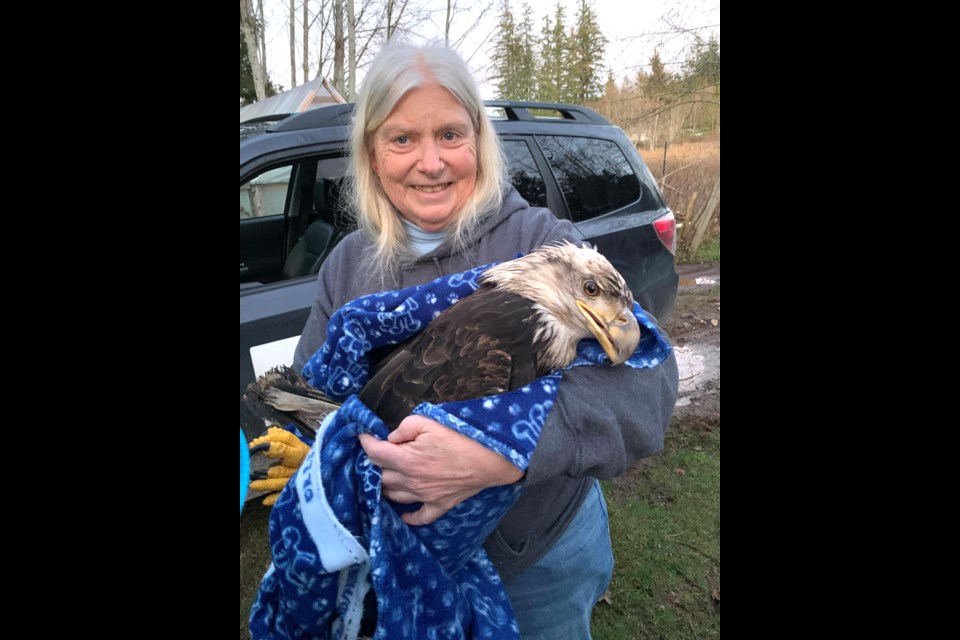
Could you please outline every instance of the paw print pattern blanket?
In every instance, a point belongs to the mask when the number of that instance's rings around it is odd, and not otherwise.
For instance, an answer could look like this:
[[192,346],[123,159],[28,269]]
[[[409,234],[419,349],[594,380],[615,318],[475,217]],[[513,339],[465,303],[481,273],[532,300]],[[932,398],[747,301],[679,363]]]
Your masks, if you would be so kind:
[[[479,288],[477,279],[491,264],[413,287],[366,296],[342,306],[329,321],[327,341],[305,366],[302,374],[316,387],[344,404],[324,421],[308,456],[272,509],[269,531],[273,561],[264,577],[249,621],[254,639],[357,638],[367,591],[374,589],[377,603],[376,639],[475,638],[520,638],[516,622],[501,581],[481,546],[519,496],[522,484],[488,489],[468,499],[428,526],[410,527],[399,516],[419,505],[398,505],[380,497],[380,468],[370,463],[356,437],[363,432],[384,440],[389,432],[383,422],[355,397],[371,373],[368,355],[373,348],[400,343],[422,330],[440,312]],[[435,405],[423,402],[414,411],[474,439],[505,457],[522,470],[526,470],[559,388],[562,372],[556,371],[514,391],[473,400]],[[643,332],[640,345],[624,366],[655,367],[669,355],[670,347],[650,318],[635,304],[634,311]],[[605,366],[608,358],[595,340],[583,340],[572,366]]]

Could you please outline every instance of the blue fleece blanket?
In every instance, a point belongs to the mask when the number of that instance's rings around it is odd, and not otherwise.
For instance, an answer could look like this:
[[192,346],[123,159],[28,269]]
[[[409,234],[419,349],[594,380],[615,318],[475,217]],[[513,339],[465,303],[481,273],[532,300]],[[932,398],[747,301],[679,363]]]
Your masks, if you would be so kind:
[[[489,265],[418,286],[362,297],[341,307],[329,321],[327,341],[306,365],[302,373],[315,386],[344,404],[323,422],[308,456],[273,507],[269,528],[273,562],[264,577],[249,620],[252,638],[357,638],[366,593],[372,586],[377,596],[376,640],[443,638],[520,638],[516,621],[499,576],[481,546],[519,496],[521,485],[489,488],[458,505],[429,526],[410,527],[399,516],[420,505],[399,505],[382,498],[380,468],[370,463],[356,436],[364,432],[385,440],[389,430],[356,396],[370,376],[369,352],[376,347],[400,343],[419,332],[442,311],[479,287],[477,280]],[[559,370],[515,391],[479,399],[437,405],[422,403],[414,411],[471,437],[526,470],[562,380]],[[655,367],[669,355],[670,346],[638,305],[633,307],[643,335],[637,350],[625,366]],[[609,361],[596,340],[583,340],[573,366],[603,366]]]

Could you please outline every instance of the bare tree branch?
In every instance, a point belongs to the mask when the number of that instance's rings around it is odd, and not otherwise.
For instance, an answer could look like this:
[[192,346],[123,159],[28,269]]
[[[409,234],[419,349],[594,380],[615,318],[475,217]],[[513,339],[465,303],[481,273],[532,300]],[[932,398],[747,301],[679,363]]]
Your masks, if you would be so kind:
[[251,0],[240,0],[240,9],[241,27],[243,31],[252,72],[257,100],[262,100],[266,97],[264,64],[259,55],[261,50],[257,43],[256,29]]

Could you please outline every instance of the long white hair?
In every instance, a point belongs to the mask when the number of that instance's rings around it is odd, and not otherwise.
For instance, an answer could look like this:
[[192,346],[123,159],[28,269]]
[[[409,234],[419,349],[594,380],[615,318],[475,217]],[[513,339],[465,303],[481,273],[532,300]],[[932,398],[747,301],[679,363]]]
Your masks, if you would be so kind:
[[412,89],[428,84],[437,84],[450,92],[465,108],[471,119],[476,137],[477,161],[477,180],[475,189],[447,230],[454,252],[462,251],[472,244],[483,220],[497,213],[502,205],[502,191],[506,182],[505,164],[498,137],[485,111],[478,87],[465,63],[458,53],[440,44],[414,45],[390,42],[378,53],[364,79],[355,110],[352,143],[350,194],[358,225],[374,239],[375,251],[369,258],[382,275],[395,274],[415,257],[408,248],[407,236],[400,220],[400,216],[384,191],[372,166],[373,136],[403,96]]

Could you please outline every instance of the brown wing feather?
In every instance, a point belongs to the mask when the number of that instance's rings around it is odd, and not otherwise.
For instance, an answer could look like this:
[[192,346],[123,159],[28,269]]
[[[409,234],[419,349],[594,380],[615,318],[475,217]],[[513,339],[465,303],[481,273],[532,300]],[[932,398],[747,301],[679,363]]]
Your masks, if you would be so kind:
[[465,400],[494,394],[521,387],[537,377],[535,335],[536,325],[530,301],[517,295],[492,288],[482,289],[458,302],[435,319],[422,333],[398,348],[381,362],[375,374],[360,392],[359,398],[393,429],[422,401],[437,403]]

